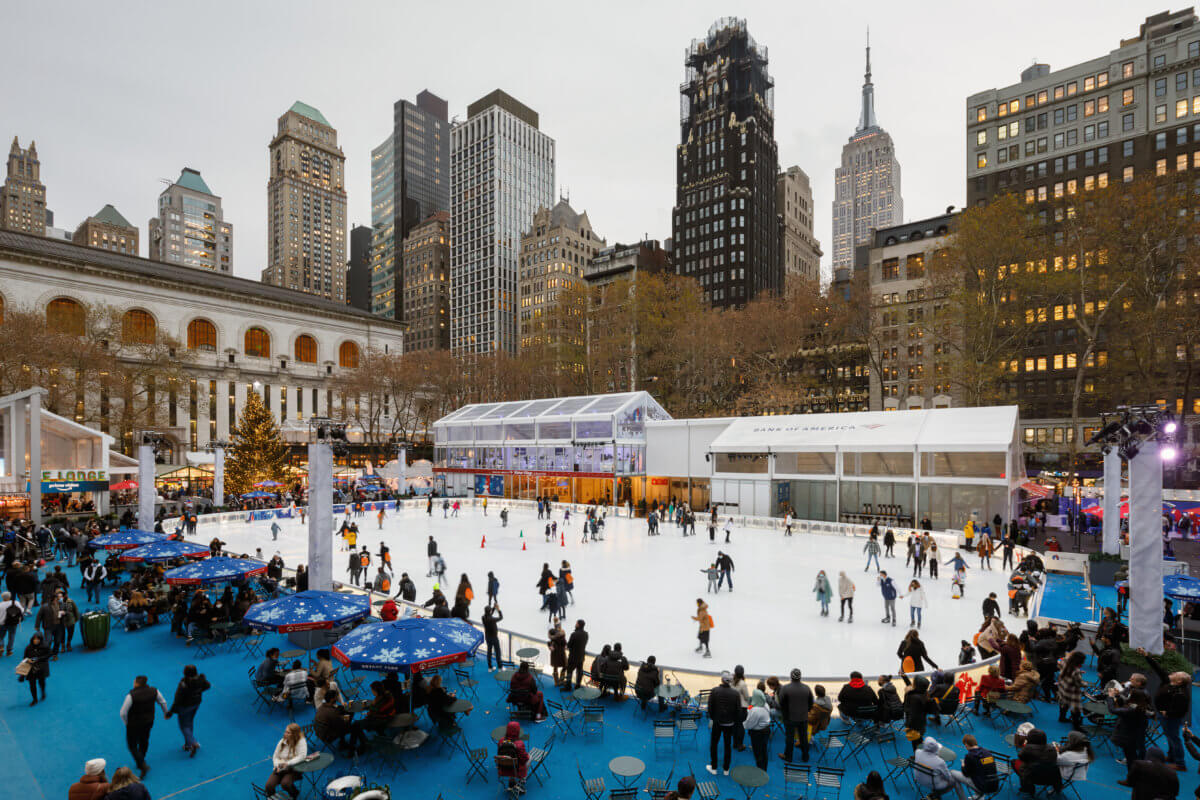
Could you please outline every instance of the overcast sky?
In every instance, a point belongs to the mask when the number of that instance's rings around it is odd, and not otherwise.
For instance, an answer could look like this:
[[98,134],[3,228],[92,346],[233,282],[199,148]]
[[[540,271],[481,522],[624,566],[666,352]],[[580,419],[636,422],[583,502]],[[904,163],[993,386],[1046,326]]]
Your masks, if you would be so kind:
[[267,147],[279,116],[297,99],[318,107],[336,129],[347,160],[348,223],[370,223],[370,150],[390,133],[393,102],[427,88],[450,102],[450,115],[464,117],[467,104],[500,87],[540,113],[541,128],[557,141],[558,183],[608,242],[669,237],[684,50],[722,15],[745,17],[752,36],[769,50],[781,168],[798,163],[814,181],[817,234],[828,273],[833,172],[858,120],[865,31],[870,25],[877,117],[894,138],[902,169],[904,206],[909,220],[932,216],[964,201],[964,98],[975,91],[1012,84],[1035,58],[1057,68],[1101,55],[1136,33],[1145,15],[1168,9],[1165,3],[1011,1],[999,7],[966,2],[673,2],[412,2],[303,1],[46,3],[6,0],[0,13],[8,74],[0,86],[0,137],[37,141],[48,202],[58,227],[71,229],[109,202],[144,232],[165,178],[174,180],[185,165],[200,170],[234,227],[234,272],[257,280],[266,260]]

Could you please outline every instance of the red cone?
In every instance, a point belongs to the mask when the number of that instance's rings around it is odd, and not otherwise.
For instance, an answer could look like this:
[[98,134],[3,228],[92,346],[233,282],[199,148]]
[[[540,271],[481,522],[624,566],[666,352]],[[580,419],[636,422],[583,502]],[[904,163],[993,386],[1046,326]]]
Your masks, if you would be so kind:
[[522,543],[522,551],[526,551],[526,546],[524,540]]
[[560,545],[561,547],[565,547],[565,532],[561,534],[560,533],[561,538],[560,541]]
[[486,535],[484,535],[481,540],[481,549],[484,549],[486,544]]

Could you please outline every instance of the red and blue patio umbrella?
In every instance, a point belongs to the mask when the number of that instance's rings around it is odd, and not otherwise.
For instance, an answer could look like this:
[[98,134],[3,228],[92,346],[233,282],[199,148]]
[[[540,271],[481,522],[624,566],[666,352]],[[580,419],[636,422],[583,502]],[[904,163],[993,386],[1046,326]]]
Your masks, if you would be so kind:
[[98,536],[88,542],[88,546],[94,549],[123,550],[135,548],[149,544],[168,541],[171,537],[166,534],[132,529],[126,529]]
[[249,559],[242,559],[219,556],[187,564],[168,571],[162,576],[166,583],[176,585],[204,585],[234,581],[266,573],[267,565],[260,561]]
[[413,618],[360,626],[340,639],[332,648],[332,655],[343,665],[356,670],[415,673],[466,660],[484,641],[483,633],[461,619],[453,618]]
[[370,615],[370,598],[365,595],[350,595],[332,591],[308,590],[252,605],[243,618],[248,627],[285,633],[312,630],[330,629]]
[[155,563],[167,561],[183,557],[192,558],[203,558],[208,556],[210,551],[208,546],[190,542],[166,540],[154,542],[136,547],[125,551],[120,557],[121,562],[136,562]]

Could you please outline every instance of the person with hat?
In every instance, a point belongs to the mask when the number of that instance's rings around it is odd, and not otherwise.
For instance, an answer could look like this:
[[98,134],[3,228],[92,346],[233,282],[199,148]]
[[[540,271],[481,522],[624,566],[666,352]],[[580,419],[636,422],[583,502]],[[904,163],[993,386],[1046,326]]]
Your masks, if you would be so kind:
[[106,767],[106,762],[102,757],[86,761],[83,777],[69,787],[67,800],[101,800],[109,791],[110,785],[105,773]]
[[768,768],[768,743],[770,736],[771,717],[767,704],[765,693],[759,689],[755,689],[751,697],[750,702],[743,725],[746,732],[749,736],[756,766],[765,772]]
[[1065,745],[1055,745],[1058,752],[1057,763],[1063,778],[1081,782],[1086,780],[1089,766],[1095,759],[1095,752],[1086,734],[1079,730],[1072,730],[1067,736]]
[[707,709],[711,726],[710,749],[710,764],[706,767],[711,774],[717,774],[718,756],[718,744],[723,739],[724,746],[723,761],[723,773],[728,776],[730,770],[734,729],[740,719],[741,709],[740,697],[731,685],[733,676],[728,670],[721,673],[721,683],[710,692]]
[[922,794],[939,796],[952,788],[960,800],[966,800],[966,793],[962,784],[957,781],[951,773],[946,762],[940,755],[941,745],[932,737],[925,737],[915,752],[914,763],[924,769],[915,775],[914,782]]
[[809,713],[813,700],[813,694],[809,687],[801,681],[802,672],[798,667],[791,670],[789,684],[781,688],[778,699],[782,721],[785,727],[785,751],[778,756],[787,762],[793,762],[794,748],[798,738],[801,751],[801,759],[807,762],[809,755],[808,724]]

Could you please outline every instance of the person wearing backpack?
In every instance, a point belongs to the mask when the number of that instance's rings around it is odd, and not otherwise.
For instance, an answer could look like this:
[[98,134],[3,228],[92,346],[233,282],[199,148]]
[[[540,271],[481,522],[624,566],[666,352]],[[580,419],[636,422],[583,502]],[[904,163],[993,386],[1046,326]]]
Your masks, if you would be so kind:
[[356,550],[350,550],[348,568],[350,575],[351,584],[357,586],[361,585],[362,563],[361,557]]
[[710,658],[711,654],[709,647],[710,633],[715,624],[712,617],[709,613],[707,604],[700,598],[696,599],[697,608],[697,613],[691,618],[699,623],[698,636],[699,643],[695,651],[700,653],[703,649],[703,657]]
[[512,760],[505,764],[497,763],[497,773],[499,777],[508,779],[508,787],[514,788],[523,793],[528,771],[529,756],[525,748],[520,725],[518,721],[511,721],[506,725],[504,737],[497,744],[497,756]]
[[18,627],[25,615],[25,610],[18,600],[14,599],[10,592],[4,592],[0,597],[0,623],[3,627],[3,635],[6,640],[4,656],[11,655],[13,651],[13,644]]

